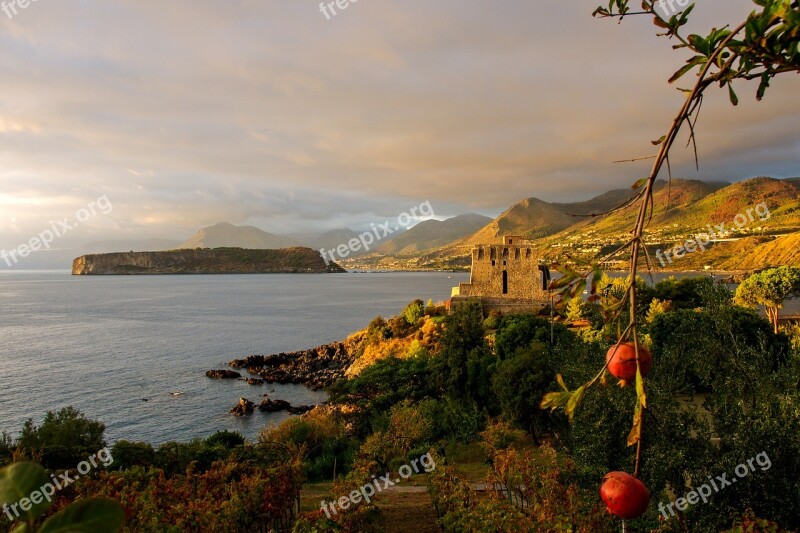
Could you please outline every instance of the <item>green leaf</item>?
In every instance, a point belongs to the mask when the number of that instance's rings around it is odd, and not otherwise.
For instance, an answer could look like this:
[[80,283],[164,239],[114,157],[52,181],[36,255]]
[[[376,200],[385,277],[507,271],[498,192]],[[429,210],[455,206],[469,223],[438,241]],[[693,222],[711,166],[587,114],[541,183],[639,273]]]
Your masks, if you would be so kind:
[[637,401],[643,408],[647,408],[647,400],[642,376],[637,362],[636,385]]
[[[637,190],[643,186],[647,183],[649,178],[642,178],[638,180],[630,187],[634,190]],[[658,140],[658,143],[663,142],[664,137],[663,136],[659,142]],[[654,144],[658,144],[656,143],[654,142]]]
[[51,517],[43,524],[38,533],[116,533],[123,526],[125,517],[124,510],[120,504],[111,500],[99,498],[92,498],[77,501]]
[[569,392],[569,390],[566,386],[564,382],[563,377],[561,374],[557,374],[557,375],[556,379],[558,383],[562,388],[564,391]]
[[570,397],[565,410],[566,413],[570,422],[573,420],[575,411],[580,404],[584,395],[585,391],[585,386],[582,386],[576,390]]
[[[0,470],[0,504],[6,504],[10,506],[18,504],[15,509],[20,513],[20,520],[30,522],[41,516],[50,506],[50,502],[43,498],[39,504],[34,504],[30,499],[31,495],[50,482],[44,468],[37,464],[29,462],[18,462]],[[22,507],[23,499],[29,508],[26,512]]]
[[728,83],[730,101],[731,101],[732,105],[737,106],[739,102],[738,98],[733,88],[731,83]]

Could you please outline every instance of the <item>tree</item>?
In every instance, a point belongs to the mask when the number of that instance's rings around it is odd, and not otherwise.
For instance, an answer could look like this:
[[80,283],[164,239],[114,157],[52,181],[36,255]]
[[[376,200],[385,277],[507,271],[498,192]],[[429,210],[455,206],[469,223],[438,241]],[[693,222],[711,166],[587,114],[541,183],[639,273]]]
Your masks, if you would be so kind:
[[774,328],[776,335],[779,330],[779,313],[785,300],[800,296],[800,268],[785,266],[765,270],[749,277],[740,284],[736,291],[735,300],[738,304],[750,307],[764,306],[768,317]]
[[30,418],[25,423],[17,444],[20,450],[30,457],[41,454],[41,464],[48,468],[74,468],[77,464],[106,446],[104,438],[105,425],[100,422],[87,419],[81,412],[70,406],[62,409],[57,412],[48,411],[41,426],[37,427]]
[[537,442],[537,423],[547,416],[537,408],[544,394],[553,381],[553,369],[549,363],[548,352],[542,344],[535,344],[527,348],[519,348],[513,355],[502,362],[498,367],[492,381],[493,390],[497,397],[504,416],[529,432]]
[[420,318],[424,315],[425,309],[425,304],[421,299],[417,299],[408,304],[405,308],[402,313],[403,318],[412,326],[416,326]]

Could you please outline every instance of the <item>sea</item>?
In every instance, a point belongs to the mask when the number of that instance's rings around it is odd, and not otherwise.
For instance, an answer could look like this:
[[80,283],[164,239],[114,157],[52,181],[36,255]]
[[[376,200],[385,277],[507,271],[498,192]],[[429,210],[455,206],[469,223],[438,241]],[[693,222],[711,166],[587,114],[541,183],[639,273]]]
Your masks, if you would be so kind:
[[451,287],[468,280],[468,274],[447,272],[156,276],[73,276],[67,271],[0,271],[0,430],[17,435],[28,417],[39,423],[48,411],[70,406],[105,424],[108,443],[122,439],[157,444],[206,437],[219,430],[238,431],[249,440],[256,440],[263,427],[278,423],[289,415],[256,412],[251,416],[238,418],[228,413],[243,396],[259,404],[264,394],[298,405],[322,403],[327,394],[298,385],[253,386],[239,380],[219,381],[204,377],[207,370],[225,368],[228,361],[250,355],[295,351],[338,340],[366,326],[377,315],[394,316],[414,299],[442,301],[450,297]]
[[[257,413],[241,419],[228,413],[242,396],[258,404],[264,394],[298,405],[322,403],[327,394],[298,385],[251,386],[239,380],[218,381],[205,377],[206,370],[226,368],[227,361],[252,355],[295,351],[342,339],[365,326],[376,316],[396,316],[413,299],[441,301],[450,297],[451,287],[468,280],[468,273],[427,272],[423,273],[398,272],[380,273],[157,276],[73,276],[67,271],[0,271],[0,428],[16,436],[28,418],[39,424],[48,411],[70,406],[105,424],[108,443],[121,439],[158,444],[206,437],[219,430],[238,431],[251,441],[257,439],[263,427],[280,422],[290,415]],[[786,307],[797,313],[797,301]],[[659,272],[656,281],[669,275]]]

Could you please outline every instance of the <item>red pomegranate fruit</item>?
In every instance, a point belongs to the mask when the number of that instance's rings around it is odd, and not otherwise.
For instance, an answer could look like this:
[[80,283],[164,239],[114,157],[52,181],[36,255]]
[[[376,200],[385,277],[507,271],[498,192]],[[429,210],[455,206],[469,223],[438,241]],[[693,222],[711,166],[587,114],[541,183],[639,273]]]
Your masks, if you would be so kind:
[[615,471],[605,475],[600,490],[600,495],[609,512],[623,519],[634,519],[643,515],[647,510],[650,500],[650,495],[644,484],[638,479],[624,472]]
[[[634,343],[628,342],[619,345],[619,347],[613,346],[608,350],[606,358],[609,372],[617,378],[626,382],[631,382],[635,381],[636,375],[636,349]],[[653,362],[651,352],[639,344],[639,361],[642,377],[646,377],[652,368]]]

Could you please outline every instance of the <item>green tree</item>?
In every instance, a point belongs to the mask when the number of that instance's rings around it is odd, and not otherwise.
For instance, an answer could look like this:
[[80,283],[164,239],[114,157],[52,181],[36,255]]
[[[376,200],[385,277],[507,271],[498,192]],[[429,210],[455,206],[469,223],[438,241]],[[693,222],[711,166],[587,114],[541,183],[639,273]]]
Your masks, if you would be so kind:
[[421,299],[417,299],[408,304],[401,314],[408,324],[415,326],[418,322],[425,312],[425,304]]
[[17,443],[19,449],[29,457],[41,455],[41,464],[48,468],[58,468],[63,469],[74,468],[77,464],[106,446],[104,438],[105,424],[86,418],[81,412],[70,406],[62,409],[57,412],[48,411],[41,425],[37,427],[31,418],[26,421]]
[[779,330],[779,312],[786,300],[800,296],[800,268],[784,266],[783,267],[768,269],[750,276],[741,283],[736,291],[735,300],[741,305],[752,307],[763,305],[776,334]]
[[454,397],[462,399],[475,399],[476,381],[483,379],[485,383],[476,385],[483,391],[489,388],[491,370],[485,367],[490,352],[484,337],[482,306],[479,302],[466,302],[454,308],[451,314],[446,317],[438,356],[433,359],[436,374],[444,390]]
[[547,350],[539,343],[526,348],[520,348],[510,357],[501,362],[492,378],[492,386],[505,418],[517,424],[530,433],[534,440],[538,442],[537,435],[548,415],[538,408],[544,394],[553,382],[554,370],[550,364]]

